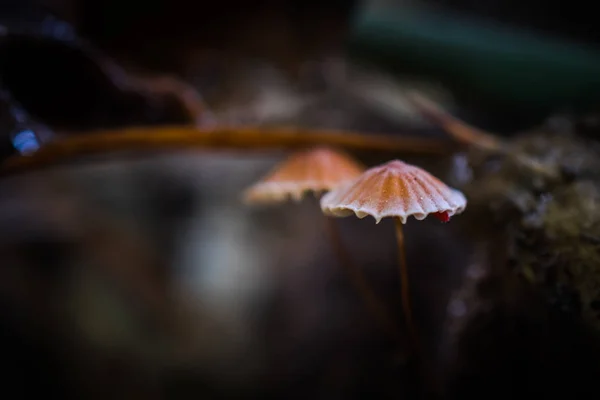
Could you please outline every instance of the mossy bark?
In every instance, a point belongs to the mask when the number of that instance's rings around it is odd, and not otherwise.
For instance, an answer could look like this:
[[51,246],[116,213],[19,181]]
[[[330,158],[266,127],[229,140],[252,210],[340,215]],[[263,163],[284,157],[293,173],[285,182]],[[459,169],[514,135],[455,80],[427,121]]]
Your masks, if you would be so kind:
[[[466,275],[464,289],[454,297],[466,304],[467,314],[450,318],[456,328],[453,333],[455,356],[451,362],[448,386],[450,397],[463,398],[478,391],[494,392],[493,398],[561,393],[565,395],[600,393],[595,381],[600,371],[600,204],[600,148],[598,143],[584,139],[572,132],[559,132],[545,129],[520,136],[511,143],[512,153],[528,157],[540,163],[542,170],[535,170],[514,161],[513,157],[505,157],[473,151],[468,157],[473,171],[473,180],[463,188],[469,199],[469,209],[464,218],[470,234],[480,242],[484,254],[474,265],[483,270],[483,274]],[[545,167],[559,174],[544,174]]]

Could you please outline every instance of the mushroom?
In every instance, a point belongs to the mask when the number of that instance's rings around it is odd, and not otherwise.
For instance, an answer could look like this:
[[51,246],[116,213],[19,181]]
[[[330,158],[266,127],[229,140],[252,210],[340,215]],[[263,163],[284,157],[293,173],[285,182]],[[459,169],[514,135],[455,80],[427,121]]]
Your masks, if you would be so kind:
[[[277,166],[261,180],[246,190],[243,195],[244,201],[248,204],[273,204],[283,202],[290,198],[297,202],[301,201],[306,194],[311,192],[316,196],[349,182],[361,175],[365,167],[343,152],[327,147],[318,147],[293,153],[287,160]],[[398,339],[400,333],[398,327],[383,303],[368,284],[361,270],[355,266],[342,244],[339,230],[333,219],[325,217],[329,236],[339,261],[369,309],[393,338]]]
[[245,191],[244,196],[245,202],[251,204],[269,204],[282,202],[290,198],[296,201],[301,201],[305,194],[312,192],[317,196],[357,177],[364,171],[364,167],[344,153],[325,147],[319,147],[308,150],[300,151],[293,154],[286,160],[277,166],[257,183]]
[[354,180],[341,186],[322,197],[320,202],[323,213],[327,216],[344,217],[354,214],[361,219],[369,215],[373,217],[378,225],[382,218],[391,217],[395,222],[399,260],[399,267],[402,295],[402,305],[408,327],[415,345],[418,345],[417,332],[412,317],[408,284],[408,274],[404,244],[403,225],[412,214],[417,220],[422,220],[431,213],[443,222],[448,222],[451,217],[464,211],[467,202],[465,196],[460,192],[447,186],[441,181],[422,169],[398,160],[393,160],[382,165],[369,169]]

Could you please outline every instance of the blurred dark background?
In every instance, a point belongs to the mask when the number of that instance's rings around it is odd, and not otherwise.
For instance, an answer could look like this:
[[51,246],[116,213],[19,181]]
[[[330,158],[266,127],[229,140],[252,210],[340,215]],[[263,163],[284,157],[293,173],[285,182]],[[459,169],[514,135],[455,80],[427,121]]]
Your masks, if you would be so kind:
[[[263,209],[243,207],[239,194],[286,154],[167,154],[136,160],[111,155],[96,161],[4,179],[0,191],[0,344],[3,356],[2,397],[26,397],[41,393],[67,398],[213,398],[342,399],[511,397],[577,393],[594,389],[596,334],[548,311],[538,296],[525,289],[469,326],[469,302],[478,313],[488,305],[480,300],[514,293],[492,285],[479,292],[470,287],[502,257],[475,257],[479,238],[469,228],[472,220],[457,218],[450,224],[410,221],[406,231],[416,317],[422,334],[430,381],[423,381],[416,366],[405,362],[397,346],[373,322],[341,270],[324,235],[322,218],[315,201]],[[507,137],[538,126],[559,112],[575,125],[593,113],[597,104],[595,67],[600,31],[590,2],[528,1],[227,1],[5,0],[0,3],[0,153],[5,158],[59,136],[82,135],[95,129],[131,126],[204,123],[204,110],[196,120],[180,93],[193,89],[216,123],[275,124],[442,137],[443,132],[424,123],[405,102],[405,90],[421,87],[465,120]],[[510,80],[519,71],[511,71],[496,80],[493,71],[480,81],[458,81],[461,68],[448,72],[439,60],[486,70],[481,60],[499,53],[525,59],[526,53],[493,52],[494,44],[478,59],[464,59],[440,47],[387,46],[386,41],[400,43],[400,36],[381,39],[357,28],[367,9],[400,12],[415,8],[454,18],[531,34],[588,51],[569,73],[589,76],[588,81],[541,81],[555,97],[525,87]],[[402,322],[392,223],[347,219],[339,221],[344,240],[371,281]],[[444,180],[462,186],[466,154],[405,158],[427,168]],[[356,154],[369,165],[386,160],[384,154]],[[542,56],[525,69],[535,76],[546,59]],[[524,90],[499,97],[494,91],[514,86]],[[595,139],[594,118],[584,133]],[[475,299],[465,300],[456,294],[466,292]],[[350,51],[358,41],[363,51]]]

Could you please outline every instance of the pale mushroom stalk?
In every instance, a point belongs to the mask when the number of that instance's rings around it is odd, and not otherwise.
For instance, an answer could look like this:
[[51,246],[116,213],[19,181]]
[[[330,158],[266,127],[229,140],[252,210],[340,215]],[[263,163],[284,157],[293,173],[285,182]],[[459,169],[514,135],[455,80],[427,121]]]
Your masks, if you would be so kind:
[[408,269],[406,259],[405,245],[404,241],[403,224],[401,219],[396,217],[394,219],[398,252],[398,262],[401,291],[401,298],[403,311],[412,341],[418,348],[419,344],[418,332],[412,316],[412,311],[410,297]]
[[390,337],[395,340],[400,340],[401,334],[398,325],[387,308],[368,283],[366,277],[362,271],[351,259],[345,247],[342,242],[339,229],[333,218],[325,217],[327,232],[334,250],[339,261],[340,266],[344,269],[356,290],[362,298],[366,307]]

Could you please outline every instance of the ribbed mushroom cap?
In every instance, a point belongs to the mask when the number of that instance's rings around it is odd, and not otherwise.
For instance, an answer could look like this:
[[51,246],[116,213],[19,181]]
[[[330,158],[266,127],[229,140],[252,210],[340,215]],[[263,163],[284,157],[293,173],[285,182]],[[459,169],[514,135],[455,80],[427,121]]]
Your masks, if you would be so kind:
[[344,153],[336,150],[322,147],[295,153],[280,165],[276,166],[273,170],[257,183],[245,191],[244,200],[248,203],[272,203],[281,202],[291,198],[297,201],[301,200],[308,191],[316,194],[333,189],[358,177],[365,169],[362,165]]
[[322,197],[321,202],[322,211],[329,216],[345,217],[354,214],[359,218],[363,218],[368,215],[373,216],[378,224],[384,217],[397,217],[401,219],[402,223],[406,223],[407,218],[412,215],[418,220],[423,220],[428,214],[434,214],[443,221],[447,221],[451,216],[461,213],[465,209],[467,201],[463,194],[457,190],[451,188],[421,168],[400,161],[394,160],[380,166],[369,169],[355,180],[341,186]]

